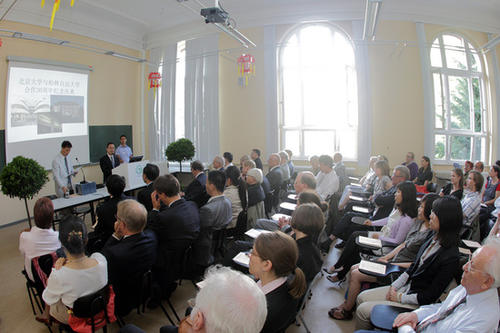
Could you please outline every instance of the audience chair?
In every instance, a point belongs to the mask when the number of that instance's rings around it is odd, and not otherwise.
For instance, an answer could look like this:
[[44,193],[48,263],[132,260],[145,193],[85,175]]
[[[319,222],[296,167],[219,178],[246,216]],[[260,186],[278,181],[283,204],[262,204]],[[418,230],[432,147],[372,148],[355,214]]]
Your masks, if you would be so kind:
[[470,225],[466,225],[464,224],[460,233],[460,238],[462,239],[469,240],[480,241],[480,237],[479,218],[479,214]]
[[392,328],[395,318],[401,313],[408,312],[412,309],[388,305],[384,305],[380,304],[374,306],[371,312],[370,317],[371,324],[377,329],[378,329],[390,332],[397,332],[397,329]]
[[307,303],[312,297],[313,296],[312,291],[313,288],[323,275],[322,270],[320,270],[313,279],[308,285],[308,287],[301,301],[296,315],[295,322],[296,326],[300,326],[300,323],[302,323],[307,333],[311,333],[311,332],[306,323],[303,317],[303,313]]

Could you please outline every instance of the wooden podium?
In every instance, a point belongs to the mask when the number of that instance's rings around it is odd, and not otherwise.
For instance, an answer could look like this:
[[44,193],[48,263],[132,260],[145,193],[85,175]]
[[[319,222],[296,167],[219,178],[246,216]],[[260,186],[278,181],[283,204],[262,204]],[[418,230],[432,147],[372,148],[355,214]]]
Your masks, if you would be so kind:
[[146,165],[149,161],[145,160],[143,161],[128,163],[121,164],[112,170],[112,174],[116,174],[122,176],[126,179],[126,186],[125,190],[132,188],[138,188],[146,185],[143,180],[142,173],[143,175],[143,170]]

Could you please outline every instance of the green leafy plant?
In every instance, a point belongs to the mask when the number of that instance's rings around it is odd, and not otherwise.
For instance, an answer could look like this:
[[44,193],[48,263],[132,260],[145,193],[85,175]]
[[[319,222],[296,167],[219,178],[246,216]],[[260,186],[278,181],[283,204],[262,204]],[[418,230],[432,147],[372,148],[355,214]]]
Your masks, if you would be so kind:
[[20,199],[24,199],[29,223],[31,228],[31,220],[27,202],[28,199],[32,199],[39,192],[49,179],[47,171],[37,162],[32,159],[18,156],[5,166],[0,174],[1,191],[6,195],[12,198],[16,197]]
[[195,148],[193,144],[190,140],[185,138],[181,138],[176,141],[169,144],[165,151],[166,158],[170,161],[175,161],[179,162],[180,168],[181,173],[182,171],[182,161],[191,159],[195,153]]

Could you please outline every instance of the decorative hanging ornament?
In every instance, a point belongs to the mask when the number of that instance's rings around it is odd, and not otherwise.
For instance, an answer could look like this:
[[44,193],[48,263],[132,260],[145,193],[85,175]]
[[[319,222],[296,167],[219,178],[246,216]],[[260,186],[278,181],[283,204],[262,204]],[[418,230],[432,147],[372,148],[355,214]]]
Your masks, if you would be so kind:
[[157,72],[152,72],[148,74],[149,86],[150,90],[152,87],[154,90],[154,97],[156,100],[156,91],[161,85],[161,74]]
[[2,45],[2,39],[0,37],[0,48]]
[[[59,10],[61,0],[54,0],[51,17],[50,24],[50,31],[52,31],[56,12]],[[41,0],[41,8],[44,8],[45,4],[45,0]],[[74,0],[71,0],[70,6],[73,7],[74,5]]]
[[245,86],[245,88],[248,84],[248,77],[251,75],[255,76],[255,59],[252,55],[248,54],[242,54],[237,60],[238,67],[238,71],[240,75],[239,82],[241,86]]

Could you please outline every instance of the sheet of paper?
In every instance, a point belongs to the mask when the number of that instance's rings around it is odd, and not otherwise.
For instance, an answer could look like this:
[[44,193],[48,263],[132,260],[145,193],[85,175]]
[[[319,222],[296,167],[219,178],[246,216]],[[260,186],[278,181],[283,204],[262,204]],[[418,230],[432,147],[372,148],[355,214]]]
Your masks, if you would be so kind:
[[270,218],[273,220],[277,221],[282,217],[289,219],[290,217],[289,215],[277,213],[275,214]]
[[468,240],[463,240],[464,243],[467,247],[472,248],[477,248],[481,247],[481,244],[477,243],[479,242]]
[[359,269],[361,269],[372,272],[378,274],[384,275],[386,272],[386,265],[378,263],[372,262],[365,260],[361,260],[359,267]]
[[297,200],[297,197],[299,197],[295,194],[290,194],[289,193],[288,198],[292,200]]
[[354,211],[364,213],[368,213],[371,211],[368,208],[364,207],[357,206],[353,206],[352,209]]
[[259,229],[249,229],[245,234],[250,237],[255,239],[256,238],[261,234],[263,233],[267,233],[271,232],[271,231]]
[[354,195],[350,195],[349,199],[356,201],[365,201],[366,199],[362,197]]
[[368,245],[369,246],[381,248],[382,246],[381,240],[367,237],[361,236],[359,236],[358,240],[360,244]]
[[284,209],[291,210],[295,210],[295,209],[297,205],[292,203],[284,202],[280,204],[280,207]]
[[470,250],[465,248],[460,247],[458,248],[460,253],[466,255],[467,255],[467,256],[472,254]]
[[245,267],[249,267],[249,263],[250,259],[249,254],[245,252],[241,252],[237,254],[233,259],[234,262],[241,265]]

